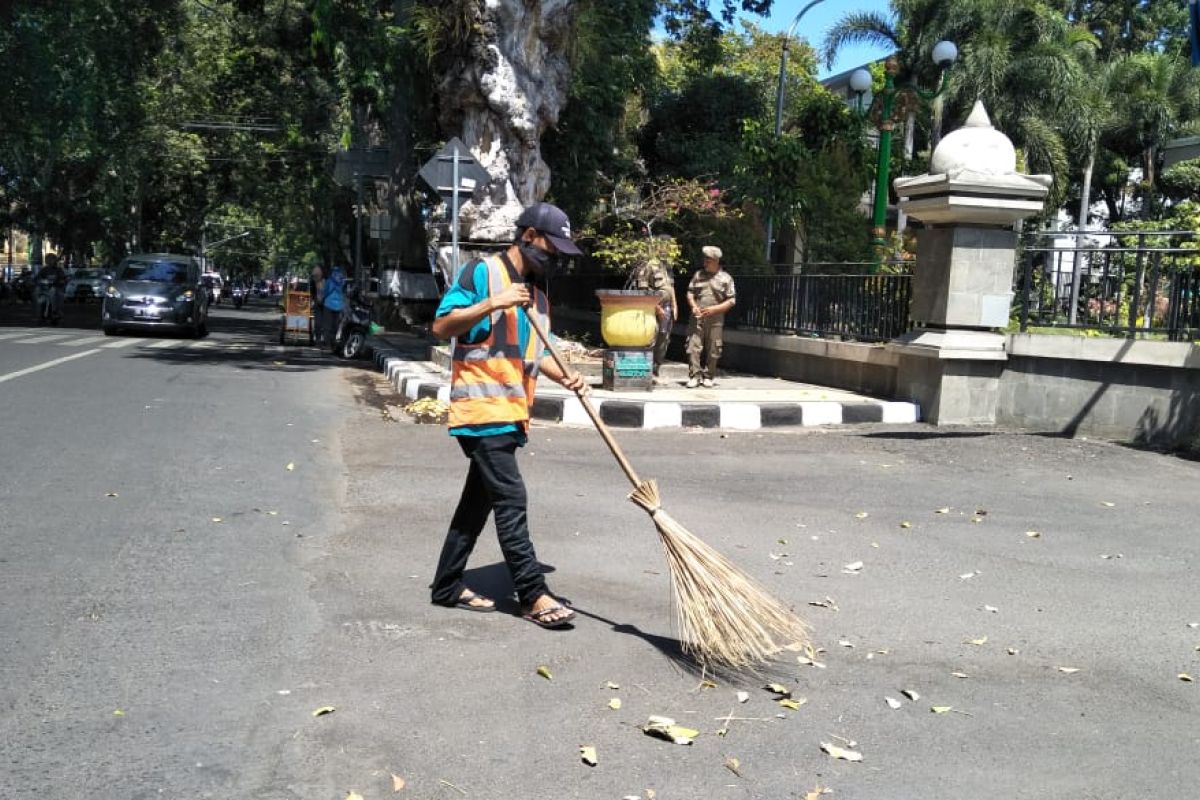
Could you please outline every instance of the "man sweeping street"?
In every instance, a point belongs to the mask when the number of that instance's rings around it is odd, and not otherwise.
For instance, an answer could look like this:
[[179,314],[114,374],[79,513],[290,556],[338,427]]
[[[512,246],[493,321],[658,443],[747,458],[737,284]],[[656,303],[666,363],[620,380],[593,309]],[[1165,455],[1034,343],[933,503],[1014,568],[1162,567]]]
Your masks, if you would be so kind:
[[[695,273],[689,284],[687,298],[692,314],[690,319],[686,349],[689,361],[689,379],[686,384],[687,388],[695,388],[699,385],[709,388],[714,387],[716,373],[723,346],[723,326],[725,314],[733,307],[736,301],[735,285],[732,276],[721,269],[720,260],[723,254],[719,247],[707,246],[702,249],[703,259],[703,268]],[[703,354],[708,357],[702,361]]]
[[438,308],[432,330],[440,338],[453,338],[449,429],[471,464],[444,543],[432,588],[433,603],[476,612],[494,612],[496,602],[472,591],[464,582],[465,565],[490,514],[494,514],[499,543],[518,596],[524,618],[546,629],[567,626],[576,614],[549,591],[528,530],[526,489],[517,464],[516,450],[525,444],[538,374],[544,374],[572,392],[587,387],[580,374],[560,369],[540,344],[527,315],[534,314],[549,331],[549,306],[543,287],[559,255],[579,255],[566,213],[551,204],[539,203],[527,208],[516,221],[517,238],[502,254],[463,266]]

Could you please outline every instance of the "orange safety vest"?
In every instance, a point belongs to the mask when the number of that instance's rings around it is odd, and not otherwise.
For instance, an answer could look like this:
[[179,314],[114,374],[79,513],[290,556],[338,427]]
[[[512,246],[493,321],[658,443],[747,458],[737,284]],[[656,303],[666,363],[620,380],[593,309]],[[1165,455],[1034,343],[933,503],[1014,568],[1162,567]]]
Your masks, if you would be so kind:
[[[534,398],[542,344],[531,328],[523,353],[520,344],[520,318],[516,307],[492,312],[490,334],[479,343],[466,343],[455,337],[452,347],[452,372],[450,394],[449,427],[503,423],[514,423],[526,428]],[[489,258],[484,261],[488,269],[489,296],[497,296],[512,284],[509,271],[499,258]],[[533,309],[524,309],[524,313],[537,313],[544,330],[550,330],[548,304],[545,294],[530,284],[529,288],[534,301]]]

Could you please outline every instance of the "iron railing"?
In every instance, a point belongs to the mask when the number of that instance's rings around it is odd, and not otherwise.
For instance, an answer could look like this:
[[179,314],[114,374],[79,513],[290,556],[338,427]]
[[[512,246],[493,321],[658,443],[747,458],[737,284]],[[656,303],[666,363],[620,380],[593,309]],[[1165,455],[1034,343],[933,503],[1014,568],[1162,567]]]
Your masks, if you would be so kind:
[[1018,288],[1020,327],[1023,332],[1032,327],[1053,327],[1098,331],[1116,335],[1164,338],[1173,341],[1194,341],[1200,338],[1200,239],[1196,232],[1149,232],[1089,231],[1080,233],[1042,232],[1026,237]]
[[[735,266],[730,268],[737,287],[737,305],[726,318],[727,327],[776,333],[845,338],[866,341],[888,341],[911,329],[908,311],[911,293],[911,276],[907,274],[791,274],[785,275],[747,274]],[[589,272],[557,275],[549,289],[553,304],[588,310],[599,310],[596,289],[619,289],[625,287],[625,278],[611,273]],[[691,275],[676,276],[676,292],[681,304]]]

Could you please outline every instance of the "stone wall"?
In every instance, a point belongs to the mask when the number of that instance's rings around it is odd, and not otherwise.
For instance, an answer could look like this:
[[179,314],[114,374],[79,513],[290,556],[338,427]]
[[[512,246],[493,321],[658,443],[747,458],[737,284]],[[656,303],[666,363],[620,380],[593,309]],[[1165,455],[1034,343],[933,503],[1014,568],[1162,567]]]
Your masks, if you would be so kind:
[[1161,447],[1200,450],[1200,347],[1186,343],[1177,343],[1020,334],[1009,337],[1009,357],[1000,381],[997,421],[1002,426],[1074,436],[1092,436]]
[[[963,383],[972,406],[962,415],[984,425],[991,419],[1005,428],[1070,436],[1089,436],[1200,453],[1200,347],[1192,344],[1065,336],[1017,334],[1007,337],[1007,361],[964,362],[953,367],[949,379]],[[911,387],[897,383],[902,355],[884,346],[726,329],[722,368],[859,392],[883,399],[919,401]],[[601,347],[598,313],[556,308],[553,317],[556,331],[587,335],[590,344]],[[677,324],[668,357],[682,361],[686,324]],[[931,359],[918,359],[909,369],[910,383],[920,376],[916,370]]]

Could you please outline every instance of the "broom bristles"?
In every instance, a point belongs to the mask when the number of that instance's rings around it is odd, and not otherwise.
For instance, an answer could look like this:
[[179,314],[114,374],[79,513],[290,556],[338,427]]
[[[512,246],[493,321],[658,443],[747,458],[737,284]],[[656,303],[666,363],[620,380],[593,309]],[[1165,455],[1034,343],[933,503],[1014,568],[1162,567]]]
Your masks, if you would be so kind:
[[737,670],[763,665],[784,649],[806,649],[810,644],[810,628],[801,618],[718,551],[701,540],[661,509],[659,491],[653,479],[641,483],[628,497],[651,514],[665,549],[670,571],[677,628],[684,651],[706,665]]

